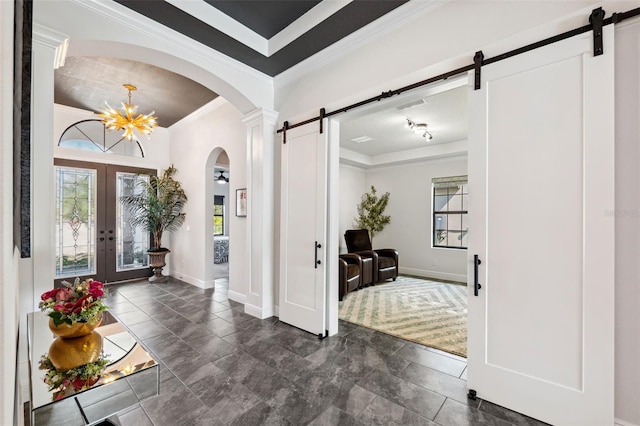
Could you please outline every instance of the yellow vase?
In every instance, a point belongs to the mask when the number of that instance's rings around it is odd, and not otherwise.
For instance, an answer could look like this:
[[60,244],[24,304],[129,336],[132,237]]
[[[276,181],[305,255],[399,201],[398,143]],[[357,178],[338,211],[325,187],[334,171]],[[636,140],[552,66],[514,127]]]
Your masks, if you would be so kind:
[[57,336],[64,338],[75,338],[88,335],[100,325],[102,321],[102,312],[100,312],[88,322],[75,322],[71,324],[63,323],[59,325],[55,325],[52,318],[49,319],[49,329]]
[[65,371],[89,363],[95,362],[99,360],[102,350],[103,343],[101,335],[97,332],[93,331],[87,335],[75,338],[56,338],[52,343],[49,349],[48,355],[55,368],[60,371]]

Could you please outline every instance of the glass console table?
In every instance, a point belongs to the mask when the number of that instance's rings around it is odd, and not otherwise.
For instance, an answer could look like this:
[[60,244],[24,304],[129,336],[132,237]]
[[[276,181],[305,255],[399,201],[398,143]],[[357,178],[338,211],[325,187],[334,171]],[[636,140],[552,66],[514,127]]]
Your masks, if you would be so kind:
[[78,425],[94,424],[102,421],[107,417],[135,404],[144,399],[159,393],[159,365],[135,339],[131,333],[112,315],[108,311],[103,313],[103,322],[96,330],[102,337],[104,354],[110,363],[105,367],[98,381],[87,389],[78,392],[69,386],[62,397],[55,400],[54,393],[44,381],[45,371],[38,368],[42,356],[48,353],[50,345],[56,338],[48,328],[49,317],[41,312],[29,313],[27,319],[31,400],[31,426]]

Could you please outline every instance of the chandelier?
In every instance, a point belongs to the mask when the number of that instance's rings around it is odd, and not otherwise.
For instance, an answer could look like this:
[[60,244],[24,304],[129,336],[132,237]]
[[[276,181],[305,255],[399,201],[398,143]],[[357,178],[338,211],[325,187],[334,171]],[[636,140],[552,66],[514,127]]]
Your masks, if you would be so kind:
[[132,92],[137,90],[136,86],[128,84],[123,85],[128,91],[128,103],[122,102],[122,112],[114,109],[105,101],[106,107],[101,109],[101,113],[96,114],[102,118],[102,122],[108,130],[124,130],[122,137],[130,141],[138,140],[137,136],[134,134],[134,130],[141,134],[149,136],[157,125],[157,117],[154,116],[155,110],[148,114],[139,114],[135,117],[137,110],[137,106],[132,103]]

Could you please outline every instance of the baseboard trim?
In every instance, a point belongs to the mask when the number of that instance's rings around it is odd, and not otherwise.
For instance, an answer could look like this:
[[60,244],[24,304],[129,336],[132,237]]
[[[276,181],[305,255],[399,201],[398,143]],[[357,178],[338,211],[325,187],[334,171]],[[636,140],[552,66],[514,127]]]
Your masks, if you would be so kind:
[[169,275],[175,278],[202,289],[209,289],[214,288],[215,284],[215,280],[207,280],[205,281],[188,275],[183,273],[176,272]]
[[245,313],[246,313],[260,319],[265,319],[274,316],[273,309],[269,310],[261,308],[257,306],[247,303],[245,303]]
[[400,267],[399,270],[400,274],[412,275],[425,278],[430,278],[463,283],[467,283],[467,276],[465,275],[455,274],[437,271],[424,270],[420,269],[410,268],[406,268]]
[[244,304],[246,303],[246,295],[236,292],[232,290],[228,290],[228,297],[229,299],[239,303]]
[[619,419],[620,418],[615,418],[615,425],[618,426],[640,426],[640,425]]

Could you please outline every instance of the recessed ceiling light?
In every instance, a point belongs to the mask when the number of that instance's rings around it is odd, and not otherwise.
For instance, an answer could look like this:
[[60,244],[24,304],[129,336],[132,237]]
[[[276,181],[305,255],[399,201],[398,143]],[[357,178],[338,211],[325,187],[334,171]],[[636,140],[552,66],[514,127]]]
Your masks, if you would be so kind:
[[368,142],[374,140],[374,139],[368,136],[364,135],[365,136],[362,136],[350,139],[350,141],[354,142],[355,143],[361,143]]

